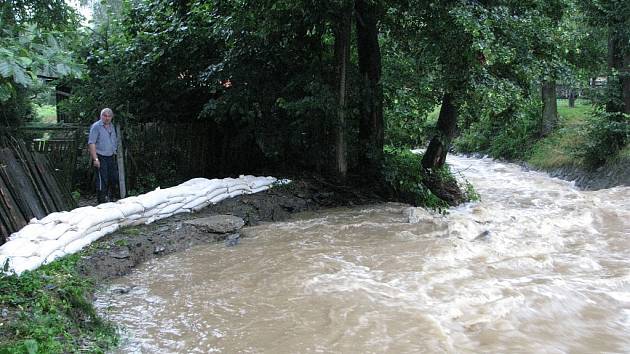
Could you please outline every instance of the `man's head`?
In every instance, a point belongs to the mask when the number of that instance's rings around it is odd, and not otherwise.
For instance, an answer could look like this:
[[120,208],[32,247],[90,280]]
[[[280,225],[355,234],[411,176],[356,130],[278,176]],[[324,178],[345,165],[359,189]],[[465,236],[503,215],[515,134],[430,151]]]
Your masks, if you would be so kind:
[[109,108],[104,108],[101,112],[100,114],[100,118],[103,122],[105,125],[110,124],[113,118],[113,111]]

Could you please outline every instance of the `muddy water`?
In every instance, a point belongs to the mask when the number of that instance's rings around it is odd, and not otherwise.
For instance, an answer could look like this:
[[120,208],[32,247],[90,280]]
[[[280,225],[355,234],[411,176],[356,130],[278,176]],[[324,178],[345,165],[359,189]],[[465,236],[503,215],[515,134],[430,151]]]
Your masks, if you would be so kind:
[[[451,210],[448,215],[433,214],[399,204],[390,204],[301,215],[293,221],[253,227],[238,246],[227,248],[222,244],[210,245],[151,261],[128,276],[117,280],[98,294],[96,304],[105,316],[121,324],[125,330],[121,353],[206,353],[210,352],[293,353],[319,352],[370,353],[569,353],[630,352],[630,188],[622,187],[593,192],[577,191],[571,184],[534,172],[525,172],[514,166],[484,159],[452,158],[449,163],[474,183],[483,200]],[[132,289],[121,295],[120,288]]]

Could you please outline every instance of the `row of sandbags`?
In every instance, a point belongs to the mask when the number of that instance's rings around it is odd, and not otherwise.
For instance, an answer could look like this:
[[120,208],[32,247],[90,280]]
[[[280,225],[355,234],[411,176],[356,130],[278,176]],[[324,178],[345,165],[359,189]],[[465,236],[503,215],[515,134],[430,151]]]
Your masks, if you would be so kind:
[[271,177],[241,176],[237,178],[213,179],[195,178],[176,186],[164,189],[159,188],[146,194],[122,199],[114,203],[106,203],[95,206],[80,207],[68,212],[54,212],[39,220],[34,218],[24,227],[10,236],[8,241],[0,247],[0,272],[4,269],[17,274],[39,267],[65,255],[75,253],[99,238],[115,231],[121,227],[150,223],[180,213],[197,211],[207,206],[238,195],[255,193],[269,189],[273,184],[289,182]]

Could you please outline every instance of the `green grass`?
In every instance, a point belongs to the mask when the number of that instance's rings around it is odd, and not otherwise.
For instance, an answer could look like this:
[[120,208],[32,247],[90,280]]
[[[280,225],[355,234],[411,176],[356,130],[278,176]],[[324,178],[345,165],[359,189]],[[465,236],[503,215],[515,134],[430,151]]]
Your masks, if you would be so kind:
[[545,169],[558,168],[563,166],[576,165],[581,165],[583,162],[575,158],[573,153],[584,141],[581,131],[592,109],[590,102],[585,100],[577,100],[574,108],[569,108],[567,99],[558,99],[558,105],[559,125],[557,129],[547,137],[537,142],[532,149],[527,162],[536,167]]
[[39,105],[35,104],[33,105],[35,116],[35,121],[43,123],[57,123],[57,114],[56,107],[52,105]]
[[4,312],[0,320],[0,353],[59,353],[82,352],[101,353],[117,344],[117,335],[113,325],[102,320],[96,313],[91,301],[95,285],[91,280],[78,274],[76,264],[81,255],[76,254],[61,259],[30,272],[25,272],[20,276],[0,275],[0,311]]

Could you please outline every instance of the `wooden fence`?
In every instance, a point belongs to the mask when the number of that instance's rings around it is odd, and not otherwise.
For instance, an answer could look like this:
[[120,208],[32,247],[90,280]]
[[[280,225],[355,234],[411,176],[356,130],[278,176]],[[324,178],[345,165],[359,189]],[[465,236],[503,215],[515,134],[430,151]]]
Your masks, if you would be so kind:
[[0,139],[0,244],[4,243],[9,235],[23,227],[33,218],[42,218],[48,214],[56,211],[71,210],[75,205],[70,192],[65,184],[61,183],[48,159],[43,154],[32,151],[21,141],[13,137],[3,136]]

